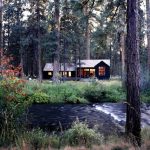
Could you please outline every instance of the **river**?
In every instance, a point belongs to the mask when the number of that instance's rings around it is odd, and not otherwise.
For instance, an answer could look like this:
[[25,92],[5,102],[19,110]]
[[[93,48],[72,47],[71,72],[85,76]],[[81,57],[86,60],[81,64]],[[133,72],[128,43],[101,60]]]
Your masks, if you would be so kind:
[[[55,132],[67,129],[71,127],[72,122],[74,122],[77,118],[81,121],[82,121],[86,122],[89,126],[90,127],[96,127],[98,131],[99,131],[103,134],[107,135],[122,134],[123,131],[124,133],[125,119],[126,118],[125,113],[126,109],[125,104],[121,103],[106,103],[102,104],[35,104],[31,106],[28,110],[27,117],[28,122],[27,124],[28,128],[32,128],[39,127],[49,132],[51,132],[55,131]],[[150,127],[150,106],[145,104],[141,106],[141,112],[142,127]]]

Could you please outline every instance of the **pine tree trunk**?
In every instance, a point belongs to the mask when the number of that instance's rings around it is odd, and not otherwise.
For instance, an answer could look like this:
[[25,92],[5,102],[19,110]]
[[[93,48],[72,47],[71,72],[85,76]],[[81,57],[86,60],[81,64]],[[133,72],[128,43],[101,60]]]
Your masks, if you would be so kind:
[[20,57],[20,61],[21,73],[21,78],[25,78],[24,69],[23,61],[24,63],[23,58],[23,54],[21,54]]
[[86,49],[85,47],[86,53],[86,59],[90,60],[88,59],[90,59],[90,34],[89,23],[87,23],[86,31],[85,36],[86,40],[85,38],[85,43]]
[[[67,46],[66,41],[64,38],[64,42],[63,55],[63,68],[64,66],[63,71],[65,73],[62,74],[63,78],[63,83],[65,81],[65,77],[66,67],[66,51],[67,47],[66,44]],[[61,67],[60,66],[60,68],[61,68]]]
[[120,34],[120,44],[121,58],[121,63],[122,67],[121,65],[122,69],[121,67],[122,73],[121,74],[122,80],[122,84],[124,88],[125,82],[125,33],[123,32],[121,33]]
[[37,16],[38,28],[38,32],[37,36],[38,42],[37,48],[38,52],[38,78],[39,82],[42,82],[42,63],[41,60],[42,62],[42,57],[41,44],[40,37],[41,39],[40,30],[40,14],[39,10],[40,12],[39,8],[40,10],[39,5],[39,0],[37,0]]
[[139,45],[138,26],[138,0],[127,0],[127,108],[126,127],[126,132],[129,137],[132,137],[133,144],[141,145],[141,121],[140,102],[139,83],[139,73],[140,69],[139,58]]
[[[40,39],[39,41],[38,48],[38,78],[39,82],[42,82],[42,61],[41,63],[42,58],[41,57],[42,55],[40,43]],[[40,36],[39,35],[39,37],[40,37]]]
[[57,40],[56,43],[57,46],[56,47],[54,56],[53,71],[53,82],[55,83],[59,83],[59,69],[60,55],[59,57],[60,49],[60,32],[59,34],[60,30],[60,19],[59,21],[60,15],[59,17],[60,9],[59,11],[60,3],[59,5],[60,1],[61,0],[56,0],[54,1],[55,3],[55,16],[54,14],[55,18],[55,26],[56,40]]
[[20,50],[19,48],[20,60],[20,64],[21,70],[20,75],[21,73],[21,78],[24,78],[25,76],[24,71],[24,67],[23,63],[24,63],[23,59],[23,55],[22,42],[21,38],[22,38],[21,23],[21,17],[20,19],[21,15],[21,1],[19,1],[17,13],[17,21],[19,28],[18,33],[19,31],[19,42]]
[[[2,58],[2,47],[4,47],[2,46],[3,40],[2,40],[2,7],[3,5],[2,5],[2,0],[0,0],[0,66],[1,66],[1,58]],[[2,69],[0,68],[0,69]],[[1,70],[0,71],[1,72]]]
[[86,24],[85,37],[85,57],[86,59],[90,59],[90,29],[89,22],[89,18],[88,14],[89,16],[88,7],[88,2],[85,6],[85,8],[84,13],[87,18],[86,19]]
[[148,71],[150,76],[150,0],[146,0],[146,7],[147,21],[147,45],[148,59]]

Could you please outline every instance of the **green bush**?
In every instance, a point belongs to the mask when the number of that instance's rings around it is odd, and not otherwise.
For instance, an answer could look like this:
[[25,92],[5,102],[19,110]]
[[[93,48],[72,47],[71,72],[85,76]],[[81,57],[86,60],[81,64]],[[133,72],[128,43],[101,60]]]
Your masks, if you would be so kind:
[[[67,82],[59,84],[43,83],[42,84],[37,82],[38,81],[29,81],[24,88],[25,94],[26,92],[29,97],[33,97],[29,99],[32,101],[32,98],[37,99],[35,98],[36,96],[38,100],[36,102],[36,100],[33,102],[40,103],[48,103],[46,102],[53,103],[79,103],[98,102],[117,102],[125,99],[125,93],[123,90],[119,81],[108,81],[90,82],[86,83],[82,82]],[[39,94],[34,94],[36,93],[41,93]]]
[[59,85],[53,85],[51,89],[51,91],[48,91],[48,95],[52,95],[55,96],[55,100],[56,102],[71,103],[79,103],[84,102],[83,96],[82,95],[78,89],[72,85],[68,84],[63,84]]
[[85,99],[89,100],[87,101],[96,102],[117,102],[122,100],[125,99],[125,93],[121,87],[117,85],[117,86],[112,85],[110,86],[106,86],[103,84],[92,84],[88,85],[85,89],[84,95]]
[[24,138],[26,144],[27,142],[31,147],[31,149],[36,149],[47,148],[49,145],[50,140],[48,135],[40,129],[34,129],[31,131],[27,131],[29,132],[25,133],[23,138]]
[[5,145],[5,146],[13,142],[14,142],[15,138],[16,140],[17,134],[17,127],[16,123],[14,119],[15,118],[13,113],[12,113],[8,110],[4,108],[0,110],[0,146]]
[[97,132],[96,130],[88,128],[88,125],[86,123],[82,123],[82,122],[77,121],[73,123],[71,128],[65,132],[63,138],[63,142],[65,145],[76,146],[83,145],[89,147],[93,144],[102,144],[102,143],[104,139],[102,135],[98,133]]
[[33,131],[28,131],[22,135],[21,141],[19,138],[17,145],[19,145],[19,146],[21,150],[22,145],[22,141],[30,147],[30,149],[45,149],[49,147],[50,145],[50,147],[59,149],[60,147],[60,143],[61,139],[60,136],[54,134],[50,135],[49,135],[42,130],[38,128],[36,129],[31,130]]
[[24,113],[26,108],[28,107],[28,103],[26,95],[23,90],[22,90],[25,84],[25,82],[16,78],[6,78],[0,82],[0,145],[13,143],[17,137],[21,134],[23,127],[23,123],[19,120],[20,116]]
[[29,101],[33,103],[48,103],[49,101],[49,96],[45,93],[39,92],[41,93],[35,93],[29,97]]
[[106,99],[110,102],[118,102],[122,100],[125,100],[125,92],[121,89],[113,88],[109,88],[111,89],[107,89],[106,91],[107,95],[106,93]]
[[150,127],[148,128],[144,128],[142,131],[142,139],[148,141],[150,141]]
[[87,103],[89,102],[85,99],[81,97],[77,97],[76,95],[71,95],[70,97],[66,98],[66,101],[64,102],[72,104],[79,103],[83,103],[81,104],[86,103]]
[[141,92],[141,98],[142,102],[149,103],[150,103],[150,90],[148,89]]
[[106,93],[103,86],[99,86],[91,84],[92,85],[87,86],[85,89],[84,96],[88,101],[93,102],[101,102],[105,99],[106,95]]
[[52,135],[49,137],[50,141],[50,145],[52,148],[56,148],[59,149],[61,145],[60,146],[61,142],[61,137],[56,135]]

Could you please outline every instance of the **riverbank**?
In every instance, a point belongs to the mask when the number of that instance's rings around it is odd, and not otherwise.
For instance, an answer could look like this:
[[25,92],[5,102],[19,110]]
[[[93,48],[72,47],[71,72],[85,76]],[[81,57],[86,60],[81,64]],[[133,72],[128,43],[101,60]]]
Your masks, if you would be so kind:
[[97,111],[93,105],[81,104],[72,104],[74,105],[68,104],[57,104],[53,105],[49,104],[35,104],[31,106],[28,111],[27,119],[29,122],[29,128],[35,128],[39,127],[49,132],[53,132],[53,131],[57,132],[63,130],[63,131],[71,127],[71,124],[78,119],[83,122],[85,122],[90,126],[88,127],[92,128],[96,127],[100,133],[107,135],[120,134],[122,131],[120,127],[115,123],[112,117],[102,112]]
[[[18,149],[25,150],[36,149],[63,150],[101,150],[124,149],[134,149],[131,143],[124,138],[124,124],[121,123],[122,118],[125,116],[121,115],[125,113],[125,108],[123,103],[107,103],[103,104],[34,104],[27,110],[26,120],[22,120],[22,123],[27,123],[25,128],[23,128],[23,133],[18,125],[19,132],[16,136],[15,141],[12,143],[6,144],[2,143],[7,147],[0,148],[0,149],[5,150],[13,150]],[[150,129],[148,124],[147,128],[142,129],[142,150],[149,150],[150,144]],[[141,109],[143,113],[149,115],[150,108],[149,105],[143,105]],[[142,120],[146,123],[149,122],[149,116],[146,120]],[[86,143],[83,139],[87,140]],[[100,110],[99,108],[103,108]],[[73,124],[75,123],[75,127]]]
[[[63,130],[65,130],[71,127],[72,122],[73,122],[78,118],[80,121],[85,122],[90,126],[88,127],[94,128],[95,125],[99,132],[107,136],[107,135],[122,134],[123,131],[124,133],[125,125],[125,121],[126,105],[123,103],[104,103],[102,104],[35,104],[30,107],[29,106],[28,112],[27,119],[29,122],[27,126],[31,128],[35,128],[39,127],[46,130],[50,132],[55,131],[55,132]],[[150,105],[143,104],[141,107],[141,123],[143,128],[145,127],[149,127],[150,125]]]
[[[36,81],[27,81],[21,80],[17,78],[12,77],[1,81],[0,86],[0,111],[1,109],[0,118],[0,145],[5,146],[15,146],[24,142],[28,143],[32,146],[34,142],[41,145],[43,148],[43,143],[51,144],[49,143],[54,141],[55,144],[60,146],[60,140],[62,143],[62,139],[67,139],[71,132],[75,130],[72,127],[72,123],[77,119],[85,124],[80,126],[80,121],[77,127],[77,131],[86,135],[84,138],[88,139],[87,135],[94,138],[93,134],[98,133],[104,137],[115,136],[119,135],[119,137],[124,134],[124,121],[116,121],[115,114],[113,109],[106,109],[108,106],[101,104],[104,102],[113,102],[111,108],[118,108],[113,106],[119,104],[114,102],[120,102],[124,100],[124,92],[121,86],[121,82],[120,81],[84,82],[86,83],[78,82],[68,82],[60,84],[55,84],[44,82],[42,84]],[[66,132],[69,133],[67,137],[64,136]],[[96,134],[97,138],[100,136]],[[110,112],[107,110],[112,110]],[[108,113],[104,112],[108,111]]]

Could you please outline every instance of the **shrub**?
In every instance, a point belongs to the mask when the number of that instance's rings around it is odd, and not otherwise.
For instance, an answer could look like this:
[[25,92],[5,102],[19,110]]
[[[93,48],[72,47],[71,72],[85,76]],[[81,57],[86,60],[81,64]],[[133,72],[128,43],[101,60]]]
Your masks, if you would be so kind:
[[85,89],[84,96],[88,101],[95,102],[101,102],[105,99],[106,95],[106,93],[103,86],[101,86],[90,84],[92,85],[87,86]]
[[52,135],[49,137],[50,141],[50,145],[52,148],[56,148],[59,149],[61,145],[59,144],[61,144],[61,140],[60,136],[54,135]]
[[[80,82],[67,82],[59,84],[44,83],[40,84],[36,81],[29,81],[25,86],[24,90],[30,98],[34,95],[35,97],[35,93],[41,93],[38,95],[40,98],[36,101],[39,103],[48,103],[46,102],[53,103],[88,103],[88,101],[91,102],[117,102],[121,100],[125,99],[125,93],[123,90],[119,81],[108,81],[90,82],[86,83]],[[39,99],[43,96],[43,100],[41,99]],[[48,98],[50,100],[44,100]],[[31,98],[30,99],[32,102]]]
[[109,89],[106,90],[107,95],[106,93],[106,99],[110,102],[118,102],[125,99],[125,92],[123,90],[115,88],[111,88]]
[[33,129],[33,130],[29,132],[28,130],[28,132],[24,134],[24,137],[25,143],[29,143],[27,144],[31,146],[31,149],[36,149],[47,148],[49,145],[49,136],[44,132],[40,129]]
[[149,103],[150,103],[150,90],[148,89],[141,92],[141,98],[142,102]]
[[60,147],[60,136],[54,134],[50,135],[49,135],[42,130],[38,128],[36,129],[31,130],[33,131],[28,131],[22,135],[22,137],[16,142],[19,148],[22,149],[23,145],[22,141],[23,143],[24,141],[24,144],[28,145],[29,149],[45,149],[49,147],[50,145],[50,147],[59,149]]
[[22,89],[24,86],[25,82],[22,80],[17,79],[17,78],[12,77],[10,78],[5,78],[5,79],[1,81],[0,86],[0,144],[6,144],[13,143],[18,136],[22,131],[23,124],[22,123],[20,119],[19,121],[20,116],[24,113],[25,109],[28,105],[28,102],[26,98],[26,94],[24,93]]
[[96,130],[88,128],[88,125],[86,123],[82,123],[82,122],[77,121],[73,123],[71,129],[67,130],[64,134],[63,139],[63,143],[67,145],[75,146],[82,145],[89,147],[93,144],[100,144],[102,143],[104,138],[103,137],[102,135],[96,132]]
[[49,101],[49,96],[45,93],[39,92],[41,93],[35,93],[29,97],[29,101],[33,103],[48,103]]
[[38,103],[72,103],[87,103],[87,102],[84,98],[82,92],[75,86],[71,84],[66,83],[58,84],[50,84],[42,83],[39,87],[39,83],[35,82],[35,84],[32,80],[31,83],[33,82],[33,84],[30,84],[30,82],[29,82],[24,90],[28,93],[29,99],[31,102]]
[[148,128],[144,128],[142,131],[142,139],[148,141],[150,141],[150,127]]
[[101,83],[96,83],[88,85],[85,89],[84,96],[88,101],[95,102],[117,102],[124,99],[125,97],[125,93],[122,88],[121,86],[117,85],[113,85],[107,86]]
[[9,78],[5,78],[5,79],[1,81],[0,86],[1,89],[0,96],[4,101],[5,103],[5,107],[9,110],[17,117],[21,115],[28,106],[30,104],[27,98],[28,97],[26,93],[25,93],[23,89],[26,83],[24,80],[21,80],[17,78],[11,77]]
[[76,95],[71,95],[70,97],[66,98],[65,102],[68,103],[74,104],[77,103],[87,103],[89,102],[85,99],[81,97],[77,97]]
[[12,143],[17,136],[17,129],[16,124],[14,120],[14,115],[12,114],[7,110],[1,109],[0,114],[0,146],[5,144],[6,145]]

